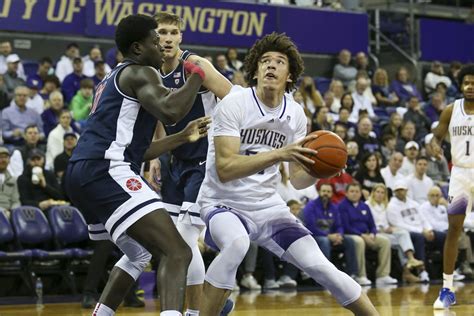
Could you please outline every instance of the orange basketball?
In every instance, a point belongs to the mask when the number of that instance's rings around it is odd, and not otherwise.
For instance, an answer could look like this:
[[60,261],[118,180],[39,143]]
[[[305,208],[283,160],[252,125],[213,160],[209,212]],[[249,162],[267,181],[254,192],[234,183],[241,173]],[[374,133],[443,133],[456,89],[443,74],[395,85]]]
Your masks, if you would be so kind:
[[339,136],[332,132],[323,130],[313,132],[308,135],[318,135],[318,138],[303,144],[303,147],[310,148],[319,152],[315,155],[308,155],[306,156],[316,162],[312,165],[307,165],[311,172],[312,176],[319,178],[329,178],[334,176],[341,171],[345,167],[347,160],[347,151],[345,143]]

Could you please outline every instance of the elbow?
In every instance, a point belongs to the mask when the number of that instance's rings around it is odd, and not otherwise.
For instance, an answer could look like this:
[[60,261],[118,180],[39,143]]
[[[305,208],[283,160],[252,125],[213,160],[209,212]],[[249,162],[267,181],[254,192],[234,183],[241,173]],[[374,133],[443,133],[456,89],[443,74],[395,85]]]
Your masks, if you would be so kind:
[[228,182],[232,180],[231,177],[229,177],[228,173],[224,170],[222,169],[224,168],[218,168],[217,166],[217,174],[220,182],[224,183]]

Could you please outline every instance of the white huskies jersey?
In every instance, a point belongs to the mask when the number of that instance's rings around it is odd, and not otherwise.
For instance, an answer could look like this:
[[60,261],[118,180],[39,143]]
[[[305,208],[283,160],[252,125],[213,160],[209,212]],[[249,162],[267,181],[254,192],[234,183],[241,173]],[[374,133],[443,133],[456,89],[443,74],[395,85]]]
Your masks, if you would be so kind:
[[[293,100],[291,96],[285,95],[281,105],[274,109],[268,108],[258,99],[254,88],[235,88],[218,105],[213,119],[214,137],[224,136],[239,137],[241,142],[239,154],[248,156],[281,148],[305,136],[307,120],[302,107]],[[279,164],[273,165],[255,174],[242,178],[224,183],[219,180],[216,169],[214,140],[210,139],[206,167],[206,176],[201,186],[198,201],[201,208],[206,208],[221,204],[240,210],[257,210],[284,203],[276,190],[277,185],[280,180]]]
[[451,143],[451,152],[453,164],[455,166],[465,168],[474,168],[474,115],[467,115],[464,108],[464,99],[457,99],[454,103],[449,126],[449,130]]

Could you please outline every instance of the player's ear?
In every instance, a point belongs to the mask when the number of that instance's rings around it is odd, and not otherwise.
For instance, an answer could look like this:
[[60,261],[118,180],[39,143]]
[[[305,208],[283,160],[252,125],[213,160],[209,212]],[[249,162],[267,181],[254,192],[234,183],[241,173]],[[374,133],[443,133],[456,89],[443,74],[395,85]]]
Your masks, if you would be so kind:
[[133,42],[130,48],[130,51],[135,55],[141,55],[142,50],[141,48],[141,44],[138,42]]
[[286,82],[290,82],[290,83],[294,81],[291,79],[291,74],[288,74],[286,81]]

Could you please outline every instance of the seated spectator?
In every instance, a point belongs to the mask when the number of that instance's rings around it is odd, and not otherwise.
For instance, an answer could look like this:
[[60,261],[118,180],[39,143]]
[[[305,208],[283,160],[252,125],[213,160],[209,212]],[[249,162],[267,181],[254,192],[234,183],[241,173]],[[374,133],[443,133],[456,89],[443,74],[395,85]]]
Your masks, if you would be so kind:
[[[245,79],[245,76],[243,72],[239,71],[235,71],[232,80],[232,84],[237,85],[239,85],[243,87],[248,87],[248,85]],[[296,99],[294,100],[299,103]],[[297,92],[296,90],[295,93]]]
[[434,181],[434,183],[441,187],[448,185],[450,175],[447,160],[439,149],[439,145],[436,143],[432,143],[433,134],[431,133],[425,136],[425,153],[428,160],[428,166],[426,174],[429,177]]
[[228,65],[227,59],[225,55],[223,54],[218,54],[216,57],[216,61],[215,68],[225,77],[230,81],[232,80],[234,72]]
[[368,77],[372,78],[374,75],[374,69],[370,66],[369,61],[367,55],[363,52],[358,52],[355,57],[355,64],[358,71],[364,71],[367,73]]
[[13,149],[10,154],[9,161],[10,159],[9,164],[7,168],[8,171],[12,177],[17,178],[23,173],[24,169],[24,164],[21,152],[17,149]]
[[330,104],[326,104],[330,109],[332,113],[338,113],[342,105],[341,101],[342,97],[344,94],[344,88],[343,83],[339,80],[332,80],[330,85],[329,87],[329,91],[333,93],[333,102]]
[[238,53],[236,48],[229,48],[227,51],[226,56],[228,63],[229,68],[233,69],[235,71],[242,71],[243,63],[243,62],[238,59]]
[[420,93],[417,89],[415,84],[409,81],[409,76],[408,71],[405,67],[401,67],[397,72],[396,79],[392,82],[390,90],[396,93],[400,101],[399,103],[401,106],[405,106],[405,104],[411,96],[416,96],[420,100],[422,100],[422,97]]
[[31,82],[35,80],[39,83],[39,87],[43,87],[45,78],[50,74],[50,70],[52,73],[52,67],[53,63],[50,57],[44,57],[39,60],[38,67],[38,69],[36,73],[31,75],[27,77],[27,82]]
[[62,92],[64,97],[65,103],[69,104],[80,88],[80,84],[83,79],[87,79],[87,77],[82,73],[83,69],[83,63],[81,58],[78,57],[73,59],[73,72],[65,77],[62,83]]
[[333,72],[333,79],[339,80],[343,83],[346,88],[354,82],[357,74],[357,69],[350,65],[351,59],[351,53],[348,49],[344,49],[340,51],[338,58],[339,63],[335,65]]
[[68,204],[64,200],[64,196],[60,188],[56,177],[53,172],[44,169],[44,154],[36,149],[31,151],[27,161],[27,167],[22,175],[18,179],[18,186],[22,205],[27,205],[39,207],[43,212],[52,206]]
[[434,61],[431,65],[431,71],[426,74],[424,81],[425,92],[429,95],[431,95],[434,91],[438,83],[442,82],[449,88],[451,85],[451,79],[447,76],[444,73],[444,69],[442,64],[438,61]]
[[359,147],[356,141],[349,141],[346,145],[348,155],[348,159],[346,165],[347,165],[346,170],[351,176],[355,174],[359,169],[359,158],[358,160],[359,152]]
[[[356,82],[361,78],[366,80],[367,84],[367,85],[364,91],[363,95],[367,97],[370,101],[372,105],[373,106],[377,106],[377,101],[374,95],[373,94],[371,87],[371,78],[370,78],[365,70],[359,70],[356,76]],[[350,89],[353,90],[354,90],[354,88]]]
[[353,140],[357,142],[359,148],[359,152],[358,159],[361,159],[364,154],[368,153],[372,153],[380,150],[380,145],[376,137],[373,136],[372,127],[373,129],[372,121],[367,117],[359,119],[358,126],[356,135],[354,136]]
[[372,91],[376,99],[379,106],[387,107],[398,106],[399,99],[395,92],[390,89],[388,75],[385,69],[380,68],[375,71],[372,88]]
[[[54,162],[54,171],[58,179],[62,179],[65,172],[67,168],[67,165],[71,156],[72,156],[72,152],[76,146],[78,137],[75,133],[70,132],[64,134],[63,139],[63,147],[64,149],[62,153],[55,157]],[[63,181],[60,182],[63,183]]]
[[11,175],[7,169],[9,165],[10,159],[10,153],[8,149],[4,147],[0,147],[0,207],[7,211],[6,212],[7,216],[10,217],[10,211],[15,208],[21,206],[20,202],[19,195],[16,178]]
[[420,267],[425,264],[421,261],[416,259],[414,255],[414,246],[411,240],[409,232],[404,229],[392,227],[388,222],[387,216],[388,196],[387,188],[382,184],[378,184],[374,186],[367,204],[369,205],[376,226],[379,233],[389,239],[392,246],[393,247],[398,249],[399,260],[403,267],[403,272],[402,276],[403,280],[411,283],[418,282],[421,280],[411,273],[410,269],[416,267]]
[[311,118],[315,112],[317,108],[322,107],[324,104],[323,99],[320,93],[317,89],[314,82],[313,78],[309,76],[304,76],[298,89],[302,95],[305,114]]
[[374,222],[369,206],[361,201],[361,186],[357,183],[348,184],[346,198],[340,203],[338,208],[346,238],[350,238],[354,240],[356,247],[356,258],[359,269],[358,277],[356,279],[359,284],[364,285],[370,285],[372,282],[367,278],[365,258],[365,251],[366,247],[378,251],[378,263],[376,273],[376,284],[379,285],[397,283],[397,280],[390,277],[391,259],[391,251],[390,242],[388,238],[377,233],[377,229]]
[[383,159],[383,165],[385,165],[387,161],[388,161],[392,154],[396,152],[396,138],[394,135],[390,134],[384,134],[382,137],[382,142],[381,151]]
[[380,172],[384,180],[386,187],[393,192],[395,183],[405,178],[399,171],[402,165],[404,157],[400,152],[394,152],[390,157],[388,161],[388,165],[386,167],[382,168]]
[[51,93],[55,91],[60,91],[60,83],[58,78],[54,75],[49,75],[45,77],[44,82],[43,88],[41,89],[39,94],[45,101],[45,109],[49,108],[49,98]]
[[416,132],[415,135],[416,140],[419,141],[425,137],[430,131],[431,122],[428,117],[424,113],[417,97],[411,97],[407,105],[408,109],[404,116],[404,121],[412,121],[415,125]]
[[[103,61],[102,54],[100,48],[94,46],[90,50],[88,55],[87,55],[82,58],[83,64],[83,74],[87,77],[92,77],[96,74],[95,63],[101,61]],[[105,74],[111,71],[110,67],[104,63],[105,70]]]
[[428,200],[428,194],[429,190],[433,187],[434,183],[432,179],[426,175],[428,164],[428,159],[424,156],[416,158],[415,168],[415,172],[410,175],[406,178],[408,189],[408,197],[413,200],[419,204],[421,204]]
[[334,125],[333,132],[339,136],[344,142],[347,142],[348,140],[347,130],[346,125],[339,123]]
[[70,106],[74,119],[75,120],[82,124],[88,117],[92,106],[93,96],[93,91],[94,85],[92,79],[83,79],[80,83],[80,90],[76,94],[72,100]]
[[2,126],[3,138],[6,143],[17,145],[23,144],[23,132],[28,125],[34,124],[37,126],[40,133],[40,139],[44,138],[43,128],[43,124],[40,116],[37,112],[26,107],[29,95],[29,88],[22,86],[15,88],[15,97],[10,106],[2,111]]
[[[436,85],[436,87],[434,93],[438,93],[440,94],[442,99],[442,103],[447,105],[448,104],[453,103],[455,100],[456,99],[447,95],[448,89],[448,87],[442,82],[441,82]],[[462,98],[462,97],[463,96],[459,97]]]
[[42,97],[40,96],[39,92],[41,89],[41,83],[39,80],[33,79],[28,79],[27,84],[28,89],[29,87],[29,98],[27,102],[26,107],[34,110],[39,114],[42,114],[44,110],[44,101]]
[[352,96],[352,93],[348,92],[346,93],[344,93],[341,98],[341,107],[344,108],[348,109],[350,113],[351,113],[354,107],[354,100]]
[[65,78],[66,76],[70,74],[74,71],[73,66],[73,59],[75,58],[79,58],[80,56],[79,46],[75,43],[71,43],[67,45],[65,53],[58,62],[56,66],[55,74],[61,83]]
[[100,60],[94,63],[94,67],[95,71],[94,75],[92,78],[92,79],[94,83],[94,88],[103,80],[108,72],[110,72],[110,68],[107,72],[107,65],[104,61]]
[[353,177],[347,172],[344,170],[337,175],[333,177],[324,179],[320,179],[317,183],[316,187],[319,191],[319,187],[323,184],[329,184],[332,186],[333,192],[331,199],[331,203],[338,204],[346,197],[346,189],[347,185],[354,182]]
[[362,156],[360,163],[360,167],[354,176],[361,186],[364,200],[368,200],[371,191],[376,184],[384,184],[384,180],[380,172],[380,166],[377,158],[374,153],[367,153]]
[[347,135],[349,139],[352,139],[354,136],[357,128],[357,124],[354,123],[350,121],[349,122],[350,112],[347,108],[343,107],[342,106],[339,110],[339,114],[338,119],[335,123],[336,124],[345,126],[347,130]]
[[[64,108],[63,96],[59,91],[55,91],[51,93],[49,102],[50,104],[50,108],[44,111],[41,116],[44,124],[44,130],[47,137],[51,131],[58,125],[59,121],[59,117],[62,112]],[[71,125],[75,132],[79,134],[80,130],[77,126],[73,119]]]
[[352,260],[356,257],[354,241],[350,238],[344,238],[344,232],[338,210],[337,205],[332,202],[333,188],[331,184],[321,183],[318,190],[319,196],[317,199],[311,201],[304,207],[302,217],[304,225],[311,231],[318,245],[325,256],[331,261],[331,251],[335,249],[344,250],[346,262],[346,273],[351,276],[356,276],[359,271],[356,261]]
[[349,120],[356,123],[359,119],[359,115],[361,110],[366,110],[369,116],[373,120],[377,119],[373,109],[371,101],[364,93],[368,86],[367,80],[363,78],[359,78],[356,83],[356,90],[352,93],[352,97],[354,101],[354,106],[351,113]]
[[411,121],[404,121],[401,126],[400,134],[399,135],[397,139],[397,143],[396,148],[397,151],[403,152],[407,143],[415,141],[415,137],[416,131],[415,124]]
[[45,168],[50,171],[53,167],[54,160],[63,150],[63,138],[66,133],[75,133],[71,125],[71,114],[69,110],[63,109],[60,115],[59,120],[59,124],[51,132],[48,137],[47,146],[46,157],[46,161]]
[[450,65],[450,69],[448,75],[451,81],[451,85],[448,89],[447,94],[450,97],[455,99],[460,98],[462,98],[462,96],[457,80],[458,75],[462,65],[459,61],[452,61]]
[[25,80],[18,75],[18,70],[20,59],[17,54],[10,54],[6,59],[7,66],[7,70],[3,77],[5,86],[10,100],[14,97],[14,92],[16,88],[21,86],[25,86]]
[[431,123],[437,121],[438,121],[442,111],[446,108],[446,104],[443,101],[441,94],[437,92],[436,92],[432,94],[431,98],[431,102],[426,105],[424,109],[424,112],[429,119],[430,119]]
[[327,107],[326,106],[322,106],[317,108],[312,117],[312,124],[311,129],[312,131],[325,130],[330,131],[332,130],[332,126],[329,115],[329,111]]
[[405,156],[403,159],[402,165],[399,171],[401,175],[405,176],[405,177],[415,173],[415,166],[416,160],[419,155],[419,144],[413,141],[409,141],[405,146],[405,148],[404,152]]

